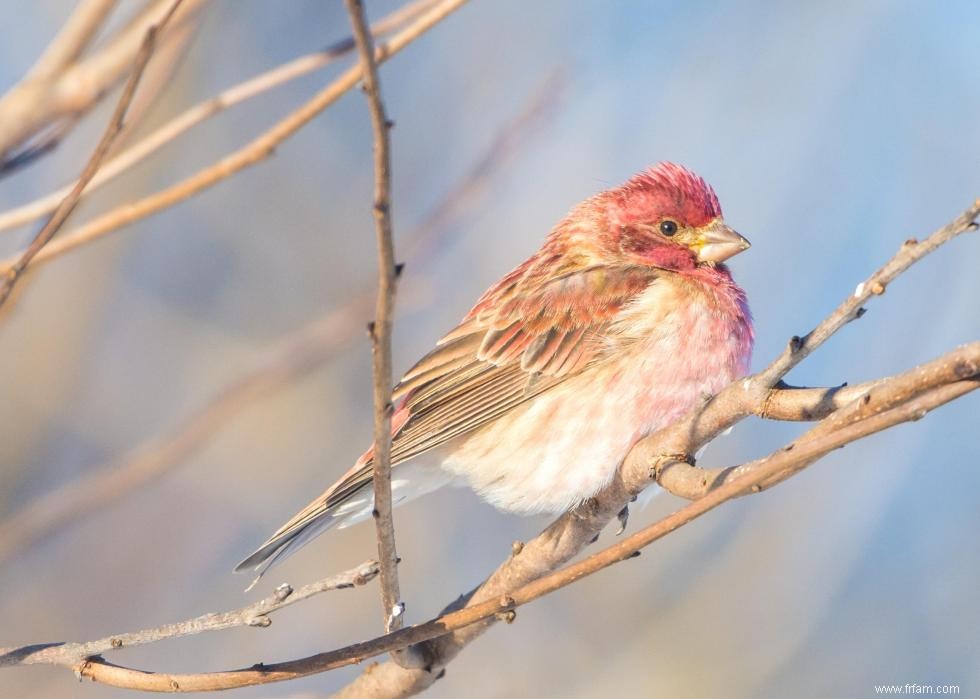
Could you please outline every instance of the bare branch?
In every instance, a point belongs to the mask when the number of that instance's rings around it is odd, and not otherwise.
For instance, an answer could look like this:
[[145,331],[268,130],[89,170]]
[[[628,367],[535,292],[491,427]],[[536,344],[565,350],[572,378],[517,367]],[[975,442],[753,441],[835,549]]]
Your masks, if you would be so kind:
[[116,0],[83,0],[77,6],[61,30],[26,76],[28,80],[49,80],[59,72],[73,63],[89,45],[94,36],[102,26],[116,4]]
[[[170,0],[153,0],[98,50],[84,60],[65,66],[54,74],[43,74],[39,76],[28,76],[0,98],[0,160],[4,160],[15,147],[46,128],[67,118],[75,117],[91,108],[115,85],[125,76],[130,73],[148,30],[159,23],[164,16],[169,14]],[[205,0],[186,0],[173,26],[178,26],[194,17]],[[88,30],[88,26],[72,30],[73,42]],[[68,53],[59,48],[59,56],[42,62],[52,65]]]
[[[515,548],[514,554],[471,598],[462,610],[446,614],[435,621],[456,632],[433,640],[422,648],[431,665],[423,669],[407,670],[391,662],[371,666],[359,679],[334,696],[346,699],[357,697],[387,698],[412,696],[425,689],[438,679],[441,670],[463,647],[499,618],[514,619],[507,612],[614,564],[637,556],[639,550],[733,498],[761,490],[761,485],[780,475],[795,473],[837,448],[900,423],[919,419],[933,409],[980,387],[980,381],[960,381],[935,388],[925,388],[913,401],[809,440],[802,440],[798,449],[782,449],[758,461],[739,468],[741,474],[670,515],[607,548],[576,563],[550,573],[540,568],[553,562],[545,559],[555,551],[565,560],[570,559],[569,549],[575,547],[562,539],[560,531],[577,518],[592,519],[599,512],[608,512],[607,522],[613,513],[593,502],[565,515],[529,544]],[[510,590],[491,596],[487,588],[500,585],[506,581],[514,585]],[[539,570],[527,583],[522,579]],[[426,629],[428,623],[412,629]]]
[[845,325],[861,316],[863,305],[873,298],[884,294],[889,284],[911,266],[953,238],[963,233],[977,230],[977,219],[980,214],[980,199],[976,199],[959,217],[934,232],[922,242],[910,237],[903,243],[898,253],[881,268],[856,287],[855,292],[841,303],[835,311],[804,337],[791,339],[782,355],[762,373],[762,379],[771,386]]
[[[347,37],[322,50],[299,57],[253,77],[191,107],[105,163],[86,187],[83,198],[199,124],[230,108],[302,76],[326,66],[354,49],[353,38]],[[71,184],[33,201],[0,214],[0,231],[12,229],[39,218],[53,210],[70,191]],[[383,35],[413,19],[434,4],[434,0],[416,0],[390,13],[372,26],[374,36]]]
[[794,387],[779,381],[756,412],[760,418],[783,421],[808,421],[821,419],[849,404],[886,379],[880,379],[853,385],[844,384],[834,387]]
[[[405,669],[392,662],[376,666],[337,696],[404,697],[423,690],[438,678],[440,669],[460,648],[459,639],[471,640],[497,618],[513,619],[513,610],[614,564],[634,557],[639,550],[731,499],[750,492],[758,492],[760,485],[788,471],[797,471],[836,448],[906,421],[919,419],[927,412],[980,386],[980,380],[963,380],[937,387],[922,386],[918,395],[905,403],[831,430],[818,425],[810,431],[818,436],[799,440],[794,449],[781,449],[762,460],[746,466],[744,473],[659,521],[578,562],[558,570],[540,572],[535,579],[515,584],[511,590],[488,598],[485,593],[490,579],[462,609],[447,612],[435,619],[367,641],[293,661],[224,672],[192,674],[151,673],[110,664],[99,658],[89,658],[75,667],[79,676],[115,686],[151,691],[212,691],[288,680],[341,667],[427,640],[435,640],[424,649],[434,653],[426,657],[433,664],[421,669]],[[596,505],[589,504],[563,516],[538,539],[515,550],[505,566],[528,570],[539,566],[542,550],[537,542],[547,536],[554,549],[566,552],[568,547],[553,536],[562,521],[591,517]],[[952,364],[962,364],[963,358],[951,355],[943,360]],[[980,353],[976,353],[969,361],[980,361]]]
[[18,259],[4,274],[0,287],[0,308],[4,304],[25,269],[62,226],[75,208],[85,187],[94,176],[123,126],[126,114],[147,64],[155,49],[159,32],[165,27],[183,0],[173,0],[168,11],[159,22],[147,29],[130,76],[121,94],[111,118],[100,140],[74,186]]
[[244,626],[267,627],[272,623],[269,615],[281,609],[324,592],[364,585],[378,574],[378,564],[374,561],[368,561],[352,569],[294,589],[286,583],[279,585],[271,595],[257,602],[232,611],[205,614],[188,620],[133,632],[122,633],[83,643],[42,644],[17,648],[0,648],[0,667],[36,664],[53,664],[73,667],[91,657],[109,651],[157,642],[163,640]]
[[385,631],[401,628],[404,608],[401,598],[397,570],[398,560],[392,511],[391,474],[392,361],[391,356],[391,339],[397,278],[391,219],[391,189],[390,124],[383,103],[373,41],[370,34],[362,0],[345,0],[359,54],[364,90],[368,102],[373,134],[375,180],[373,210],[375,221],[378,261],[377,297],[374,320],[370,328],[373,365],[374,430],[373,473],[374,516],[380,565],[380,586]]
[[[980,341],[961,347],[937,359],[898,375],[875,381],[867,388],[855,394],[844,394],[852,397],[847,405],[829,414],[820,424],[786,447],[791,450],[803,443],[839,430],[848,425],[896,408],[920,398],[924,394],[947,386],[958,385],[964,388],[980,379]],[[654,465],[653,478],[668,492],[687,499],[698,499],[723,484],[754,470],[762,461],[731,468],[703,469],[682,461]],[[760,489],[768,489],[796,471],[788,471],[777,479],[761,483]],[[813,413],[810,408],[796,404],[804,413]],[[788,391],[777,391],[773,395],[784,394]],[[799,399],[795,397],[790,401],[781,401],[785,404]],[[766,402],[771,405],[772,397]]]
[[[43,263],[119,228],[151,215],[193,196],[240,171],[269,157],[279,145],[357,84],[361,77],[361,66],[354,66],[305,104],[242,148],[178,183],[142,199],[121,206],[75,229],[62,234],[36,256],[34,264]],[[464,4],[468,0],[442,0],[408,26],[377,47],[378,60],[382,62],[393,56]],[[9,258],[0,263],[0,274],[7,273],[16,263],[16,258]]]

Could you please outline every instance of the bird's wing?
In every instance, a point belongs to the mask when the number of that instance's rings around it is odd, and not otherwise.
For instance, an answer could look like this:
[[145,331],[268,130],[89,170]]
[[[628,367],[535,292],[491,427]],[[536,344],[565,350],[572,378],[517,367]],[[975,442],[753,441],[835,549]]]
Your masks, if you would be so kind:
[[[615,350],[616,339],[607,331],[618,312],[656,279],[656,269],[591,267],[539,283],[535,268],[518,269],[489,290],[457,327],[442,338],[434,349],[408,370],[392,392],[395,400],[403,399],[393,419],[392,466],[399,464],[495,420],[522,403],[598,363]],[[327,507],[341,501],[371,481],[373,461],[371,449],[333,486]]]
[[[436,348],[414,365],[394,388],[393,397],[402,401],[393,417],[392,466],[401,463],[492,422],[524,402],[598,363],[615,351],[617,338],[610,328],[617,314],[653,282],[659,272],[646,267],[590,267],[553,276],[552,266],[534,260],[521,266],[488,291],[460,324],[438,342]],[[344,517],[350,518],[350,502],[372,482],[373,449],[369,449],[346,474],[275,533],[258,551],[240,564],[238,570],[256,567],[274,555],[276,559],[301,538],[303,542]]]
[[576,272],[539,284],[522,284],[520,279],[502,283],[486,294],[460,325],[438,342],[436,348],[409,370],[393,391],[396,398],[405,397],[400,409],[408,409],[407,419],[392,441],[392,464],[402,462],[491,422],[517,406],[603,360],[616,344],[607,330],[620,309],[651,283],[655,275],[650,269],[597,267]]

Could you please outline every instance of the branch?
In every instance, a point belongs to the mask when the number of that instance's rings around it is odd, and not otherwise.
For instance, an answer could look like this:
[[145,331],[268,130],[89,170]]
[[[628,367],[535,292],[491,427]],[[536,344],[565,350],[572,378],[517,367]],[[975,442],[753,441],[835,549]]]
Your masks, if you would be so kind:
[[[35,264],[44,263],[58,256],[103,236],[112,231],[172,206],[269,157],[279,145],[357,84],[361,77],[361,66],[353,66],[313,98],[245,146],[208,167],[170,187],[131,203],[125,204],[75,229],[61,235],[36,256]],[[408,26],[377,47],[377,60],[383,62],[400,51],[464,4],[468,0],[442,0]],[[0,274],[6,273],[16,262],[16,257],[0,262]]]
[[[471,598],[464,608],[405,631],[417,630],[417,636],[429,636],[433,626],[456,632],[436,639],[423,647],[431,664],[423,669],[407,670],[391,662],[370,666],[366,672],[335,696],[346,699],[357,697],[408,697],[424,690],[441,677],[445,664],[496,620],[512,621],[517,607],[557,590],[614,564],[638,556],[641,549],[733,498],[761,490],[761,485],[778,475],[797,472],[833,450],[864,437],[904,422],[919,419],[935,408],[980,387],[980,380],[975,378],[925,390],[909,403],[802,443],[798,449],[784,448],[759,461],[744,465],[739,475],[672,514],[609,547],[578,562],[550,573],[546,570],[533,574],[553,561],[541,560],[556,555],[566,562],[575,544],[562,540],[562,534],[573,527],[577,518],[592,519],[604,511],[600,503],[589,503],[564,516],[527,545],[515,544],[513,555]],[[392,635],[375,640],[370,650],[381,654],[392,643],[404,641]],[[511,583],[510,589],[491,596],[489,590]],[[361,655],[366,651],[360,646],[340,650]],[[629,484],[617,483],[616,487],[629,490]],[[606,509],[606,523],[614,511]]]
[[[12,150],[43,130],[66,119],[74,119],[91,108],[115,85],[125,76],[130,73],[140,51],[146,34],[151,27],[158,25],[162,17],[169,14],[170,0],[153,0],[95,53],[81,61],[67,65],[52,74],[48,69],[56,63],[62,63],[69,52],[78,48],[67,44],[80,42],[82,35],[95,29],[82,25],[95,21],[95,4],[90,3],[92,14],[69,31],[68,25],[54,42],[64,43],[49,60],[46,53],[39,61],[40,72],[30,74],[0,98],[0,161],[5,161]],[[191,18],[199,9],[204,0],[186,0],[175,25],[179,25]],[[73,24],[78,13],[86,11],[80,8],[68,23]]]
[[89,181],[94,177],[102,162],[122,128],[126,114],[147,64],[155,49],[158,36],[174,14],[183,0],[173,0],[168,11],[158,23],[149,27],[144,37],[129,78],[121,94],[105,131],[74,186],[15,263],[6,270],[0,286],[0,308],[4,304],[26,268],[58,231],[73,211]]
[[791,386],[782,381],[777,382],[765,401],[756,411],[756,415],[761,418],[782,421],[809,421],[822,419],[851,402],[888,378],[852,385],[844,384],[830,388],[799,387]]
[[[191,107],[105,163],[89,183],[84,193],[86,197],[98,188],[140,162],[194,127],[230,108],[302,76],[326,66],[354,49],[353,37],[347,37],[320,51],[302,56],[253,77]],[[70,191],[72,184],[25,204],[0,214],[0,231],[12,229],[39,218],[53,210]],[[377,36],[385,34],[417,16],[434,4],[434,0],[416,0],[391,13],[373,25],[372,32]]]
[[[980,341],[963,346],[931,362],[921,365],[901,374],[873,382],[870,387],[857,393],[846,406],[829,414],[820,424],[786,447],[789,451],[802,444],[841,430],[850,425],[913,402],[929,392],[951,386],[972,390],[980,376]],[[699,499],[718,487],[760,467],[764,460],[732,468],[703,469],[682,461],[660,462],[653,467],[652,477],[659,485],[672,494],[689,499]],[[778,478],[761,483],[757,492],[773,486],[796,471],[789,471]],[[804,412],[811,412],[808,407],[803,407]],[[776,395],[788,393],[780,390]],[[760,408],[768,411],[768,405]]]
[[80,2],[61,30],[32,68],[27,75],[26,80],[50,80],[59,72],[72,64],[89,45],[94,36],[103,25],[116,3],[116,0],[85,0]]
[[[922,377],[930,377],[928,385],[922,384],[925,391],[930,386],[941,386],[941,380],[950,379],[954,382],[948,385],[959,391],[969,383],[956,378],[971,371],[978,372],[980,365],[980,343],[974,343],[919,368],[898,376],[874,382],[874,385],[884,387],[893,382],[903,381],[905,377],[915,375]],[[120,646],[111,642],[113,638],[128,638],[130,635],[119,635],[82,644],[76,644],[63,652],[55,653],[47,649],[42,653],[32,653],[29,657],[22,653],[17,652],[23,649],[7,649],[0,652],[9,655],[9,658],[0,656],[0,668],[5,665],[46,663],[51,664],[64,664],[77,661],[83,648],[87,650],[86,655],[105,652]],[[805,410],[817,410],[823,398],[819,389],[789,389],[793,393],[802,392],[794,396],[794,403],[801,406]],[[518,554],[508,564],[512,566],[519,557],[523,565],[533,559],[535,542],[530,542],[526,545],[519,548]],[[422,631],[416,630],[409,638],[416,642],[440,635],[431,633],[432,626],[424,626]],[[366,651],[359,645],[355,652],[360,655],[374,648],[382,648],[373,654],[382,653],[394,648],[406,637],[394,637],[397,642],[394,646],[386,645],[382,647],[377,645],[378,641]],[[471,615],[451,618],[450,623],[455,624],[454,628],[461,628],[476,618]],[[145,638],[142,642],[147,643],[164,638],[169,638],[173,635],[159,634],[152,638],[147,638],[145,632],[136,632]],[[331,656],[330,667],[318,667],[315,671],[321,671],[337,667],[335,656]],[[809,395],[815,401],[808,407],[802,405],[801,397]],[[293,603],[306,597],[302,592],[290,596],[289,602]],[[556,532],[551,538],[551,544],[557,547],[561,536]],[[186,677],[181,677],[177,683],[182,687],[196,686],[187,683]],[[747,465],[736,470],[747,473],[752,469]],[[505,613],[509,610],[492,607],[495,613]],[[442,625],[441,630],[445,632],[446,618],[437,621]],[[257,614],[240,614],[244,618],[253,618]],[[863,393],[856,398],[864,405]],[[174,628],[180,625],[168,625],[160,628]],[[127,647],[134,644],[126,640],[123,645]],[[376,678],[380,676],[373,673],[365,677]],[[392,638],[386,638],[385,644],[393,643]],[[345,661],[352,659],[344,655]],[[322,581],[313,585],[323,585]],[[310,589],[310,585],[301,589]],[[253,609],[253,605],[244,609]],[[835,421],[840,419],[835,415]]]
[[[922,386],[917,395],[901,405],[829,431],[822,422],[812,429],[813,438],[801,438],[793,449],[781,449],[753,464],[747,471],[663,519],[574,564],[553,572],[544,571],[531,580],[515,583],[511,589],[489,597],[486,590],[508,567],[513,572],[536,569],[545,550],[568,552],[568,545],[555,536],[561,527],[574,520],[593,516],[597,504],[589,503],[565,515],[531,543],[514,547],[513,555],[469,601],[465,607],[444,614],[432,620],[343,648],[296,660],[223,672],[188,674],[152,673],[111,664],[100,658],[89,658],[76,666],[77,675],[115,686],[148,691],[212,691],[289,680],[361,662],[368,658],[430,640],[426,647],[432,664],[422,669],[405,669],[392,662],[373,667],[337,696],[346,697],[370,696],[401,697],[420,692],[441,676],[441,668],[465,643],[479,635],[494,619],[513,620],[515,609],[614,564],[637,556],[639,550],[731,499],[757,490],[760,485],[787,471],[797,471],[834,449],[906,421],[919,419],[927,412],[980,386],[980,376],[936,387]],[[975,343],[969,359],[980,366],[980,343]],[[961,363],[955,352],[935,362]],[[630,485],[620,482],[616,486],[629,489]]]
[[378,564],[374,561],[368,561],[355,568],[296,589],[285,583],[279,585],[271,595],[257,602],[232,611],[205,614],[182,622],[167,624],[158,627],[114,635],[84,643],[51,643],[0,649],[0,668],[18,665],[51,664],[73,667],[96,655],[113,650],[152,643],[167,639],[244,626],[266,627],[272,624],[269,615],[283,608],[327,591],[365,585],[378,574]]
[[392,511],[391,472],[392,361],[391,352],[391,339],[397,278],[391,222],[391,194],[390,124],[383,105],[375,53],[362,0],[345,0],[359,54],[364,90],[368,103],[373,133],[375,181],[373,207],[378,255],[378,275],[375,317],[369,328],[372,347],[374,419],[373,480],[374,516],[381,570],[380,583],[384,625],[386,632],[401,628],[404,605],[401,601],[397,568],[398,560]]
[[[363,317],[371,312],[373,287],[367,286],[354,292],[345,305],[312,322],[267,349],[252,368],[216,391],[202,406],[185,417],[172,430],[111,461],[88,470],[83,477],[67,483],[31,501],[0,522],[0,563],[47,535],[109,505],[166,473],[208,442],[226,424],[257,401],[281,389],[329,361],[363,330]],[[517,116],[500,129],[476,163],[405,237],[405,258],[408,266],[418,259],[431,260],[426,251],[439,248],[453,229],[454,222],[485,192],[492,176],[519,152],[534,129],[542,125],[556,99],[560,81],[552,76],[535,92]]]

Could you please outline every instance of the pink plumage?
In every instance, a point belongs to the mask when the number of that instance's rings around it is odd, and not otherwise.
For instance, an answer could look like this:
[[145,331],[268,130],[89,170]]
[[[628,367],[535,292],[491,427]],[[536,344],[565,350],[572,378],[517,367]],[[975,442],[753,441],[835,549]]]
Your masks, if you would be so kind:
[[[702,178],[679,165],[663,163],[579,204],[550,232],[539,251],[487,290],[464,319],[404,376],[393,392],[399,401],[393,421],[392,488],[396,504],[454,481],[465,483],[498,508],[519,513],[560,513],[593,495],[608,483],[633,443],[684,414],[704,396],[713,394],[747,371],[753,340],[751,318],[744,293],[735,283],[723,261],[748,247],[748,242],[725,224],[716,194]],[[373,506],[371,484],[372,450],[368,450],[344,476],[283,526],[235,570],[264,569],[330,526],[345,526],[369,516]]]

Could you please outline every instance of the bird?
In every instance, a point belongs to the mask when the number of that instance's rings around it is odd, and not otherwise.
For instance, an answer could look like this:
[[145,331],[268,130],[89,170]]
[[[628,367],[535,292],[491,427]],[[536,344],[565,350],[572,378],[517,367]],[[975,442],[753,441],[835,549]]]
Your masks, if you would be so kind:
[[[578,204],[551,230],[537,251],[487,290],[462,320],[407,372],[393,388],[391,479],[393,504],[400,504],[450,483],[465,483],[496,508],[516,514],[563,513],[596,494],[611,480],[633,444],[682,416],[698,403],[747,373],[755,334],[745,292],[735,282],[725,261],[750,247],[749,241],[726,224],[715,191],[698,174],[678,164],[662,162]],[[370,517],[373,510],[373,446],[338,480],[281,527],[235,569],[259,574],[329,528],[345,527]]]

